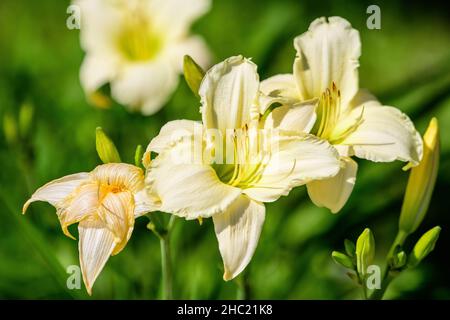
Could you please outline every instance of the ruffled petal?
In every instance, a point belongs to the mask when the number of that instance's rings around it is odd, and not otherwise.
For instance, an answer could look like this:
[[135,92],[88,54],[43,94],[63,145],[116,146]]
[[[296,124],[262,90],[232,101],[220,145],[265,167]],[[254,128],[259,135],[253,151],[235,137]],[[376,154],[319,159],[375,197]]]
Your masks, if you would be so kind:
[[134,193],[138,192],[144,188],[144,173],[142,169],[133,165],[128,164],[124,163],[107,163],[109,164],[98,165],[90,174],[91,178],[99,183],[113,186],[119,189],[123,188],[129,190]]
[[348,146],[352,149],[352,153],[358,157],[377,162],[390,162],[396,160],[410,162],[415,166],[421,161],[423,150],[423,143],[420,134],[418,133],[409,117],[396,108],[387,106],[379,106],[374,103],[369,102],[355,108],[349,116],[350,119],[362,115],[362,122],[353,133],[347,136],[340,144]]
[[162,127],[159,133],[156,137],[152,139],[147,148],[146,152],[154,152],[159,153],[163,152],[166,148],[170,147],[184,137],[188,137],[194,135],[201,135],[203,131],[203,126],[200,122],[189,120],[175,120],[167,123]]
[[334,82],[341,93],[341,100],[342,110],[345,109],[350,101],[357,92],[358,88],[358,75],[359,59],[361,52],[361,45],[358,31],[352,28],[349,22],[342,18],[338,17],[331,17],[327,19],[323,17],[312,22],[307,32],[295,38],[294,45],[297,51],[297,57],[294,64],[294,73],[300,93],[301,98],[304,100],[314,98],[319,98],[326,89],[331,87]]
[[256,65],[249,60],[240,56],[236,56],[227,59],[211,68],[206,74],[200,86],[199,93],[201,97],[202,107],[202,117],[203,123],[206,129],[218,129],[225,132],[228,129],[240,129],[252,119],[252,110],[256,107],[259,87],[259,78]]

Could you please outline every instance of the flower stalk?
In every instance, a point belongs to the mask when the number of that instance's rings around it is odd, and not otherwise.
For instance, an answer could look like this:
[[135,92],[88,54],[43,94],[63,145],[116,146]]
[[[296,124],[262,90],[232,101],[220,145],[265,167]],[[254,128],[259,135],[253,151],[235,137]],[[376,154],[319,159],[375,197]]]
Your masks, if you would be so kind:
[[169,300],[173,299],[173,275],[171,251],[170,240],[170,233],[174,225],[176,216],[175,215],[171,215],[167,225],[164,225],[163,218],[159,213],[154,213],[148,216],[150,221],[147,227],[152,232],[158,237],[160,241],[161,259],[162,281],[162,296],[164,300]]

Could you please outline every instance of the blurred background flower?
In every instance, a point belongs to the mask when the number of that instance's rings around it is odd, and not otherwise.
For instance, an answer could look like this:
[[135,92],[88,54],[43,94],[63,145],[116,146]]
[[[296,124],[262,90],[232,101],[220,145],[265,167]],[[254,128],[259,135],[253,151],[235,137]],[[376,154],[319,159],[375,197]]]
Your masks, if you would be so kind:
[[[199,103],[184,81],[179,81],[177,89],[162,109],[149,118],[128,111],[114,101],[109,110],[92,108],[86,101],[79,79],[79,69],[85,55],[79,44],[79,31],[66,29],[68,1],[33,1],[1,0],[0,5],[0,118],[0,156],[2,167],[0,174],[0,298],[87,298],[83,290],[68,290],[66,267],[78,264],[78,254],[73,240],[62,236],[52,206],[40,203],[33,204],[27,217],[20,216],[21,206],[36,188],[53,179],[75,172],[87,171],[99,164],[95,149],[95,128],[100,125],[109,133],[119,149],[123,161],[133,164],[136,145],[147,145],[166,121],[181,119],[200,120]],[[253,57],[262,79],[278,74],[291,72],[295,52],[291,39],[304,31],[316,17],[337,15],[346,18],[361,33],[360,86],[371,90],[384,104],[395,106],[410,116],[422,135],[432,115],[438,118],[441,130],[441,162],[435,189],[427,216],[419,228],[418,235],[437,225],[442,226],[439,243],[434,252],[416,268],[403,273],[391,284],[386,298],[450,298],[450,279],[447,247],[450,243],[448,203],[450,188],[450,83],[450,23],[443,3],[436,0],[418,3],[407,1],[378,1],[381,11],[381,30],[369,30],[366,26],[368,1],[350,0],[299,1],[295,0],[228,0],[214,2],[211,10],[192,25],[192,33],[201,36],[209,46],[215,63],[235,54]],[[356,160],[359,166],[358,181],[346,206],[338,215],[331,215],[327,209],[317,208],[308,200],[305,188],[297,188],[287,197],[267,206],[267,216],[258,247],[248,269],[248,281],[252,298],[285,298],[336,299],[360,297],[360,292],[330,257],[331,250],[342,247],[343,238],[356,239],[364,227],[369,227],[377,237],[377,252],[386,253],[398,228],[398,215],[408,177],[401,169],[402,163],[378,164]],[[172,232],[173,259],[178,267],[175,276],[174,298],[236,298],[237,283],[222,281],[222,266],[211,221],[205,220],[201,226],[196,222],[177,221]],[[97,280],[92,298],[130,298],[153,299],[161,297],[161,279],[159,242],[145,227],[146,219],[137,219],[132,239],[121,254],[110,258],[107,266]],[[410,250],[414,243],[413,239],[405,244]],[[385,257],[375,256],[376,263]],[[76,226],[70,231],[77,236]]]
[[86,53],[80,71],[81,82],[90,103],[105,108],[109,103],[100,89],[109,83],[109,91],[113,98],[130,110],[138,111],[145,115],[154,114],[166,103],[177,86],[178,76],[182,69],[182,60],[184,55],[188,54],[195,58],[204,68],[208,64],[209,53],[206,45],[201,37],[188,35],[192,22],[209,10],[210,0],[76,0],[72,2],[80,8],[80,33],[81,45]]

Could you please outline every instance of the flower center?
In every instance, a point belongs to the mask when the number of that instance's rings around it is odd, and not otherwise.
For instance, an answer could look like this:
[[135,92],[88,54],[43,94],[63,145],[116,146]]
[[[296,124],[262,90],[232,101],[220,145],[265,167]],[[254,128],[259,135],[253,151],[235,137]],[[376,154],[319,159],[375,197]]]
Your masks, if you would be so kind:
[[225,164],[220,164],[216,163],[212,165],[221,181],[229,185],[243,189],[248,188],[257,183],[261,178],[270,157],[270,153],[261,150],[259,142],[260,138],[256,129],[249,131],[247,125],[245,128],[241,130],[234,130],[232,134],[225,140],[228,145],[224,146],[226,150],[232,149],[227,154],[227,155],[231,153],[232,157],[226,157]]
[[338,126],[339,122],[342,121],[341,106],[341,96],[340,91],[333,82],[331,89],[327,88],[320,98],[317,110],[317,120],[313,128],[311,133],[334,144],[338,144],[344,140],[348,135],[355,131],[362,122],[362,113],[347,125],[343,126]]
[[130,61],[141,61],[150,60],[156,57],[156,56],[161,50],[163,43],[160,35],[155,31],[147,17],[146,18],[143,14],[135,10],[128,14],[118,38],[117,44],[120,51],[125,58]]

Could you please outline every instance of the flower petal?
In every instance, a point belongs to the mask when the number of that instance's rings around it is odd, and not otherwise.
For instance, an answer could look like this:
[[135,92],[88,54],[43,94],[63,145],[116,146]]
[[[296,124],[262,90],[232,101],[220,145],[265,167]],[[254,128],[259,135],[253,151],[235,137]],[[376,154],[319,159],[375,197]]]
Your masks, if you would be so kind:
[[28,201],[24,204],[22,212],[25,213],[28,207],[32,202],[37,201],[43,201],[47,202],[56,207],[59,202],[60,202],[84,182],[88,181],[89,177],[89,173],[83,172],[65,176],[61,178],[54,180],[48,183],[36,190]]
[[84,219],[90,215],[96,212],[99,204],[99,185],[95,182],[87,183],[80,186],[78,188],[62,201],[57,204],[57,212],[63,232],[67,236],[73,239],[75,239],[70,233],[68,229],[69,225],[76,223]]
[[116,41],[117,35],[121,32],[122,22],[125,12],[121,6],[118,6],[109,1],[99,0],[76,0],[72,2],[80,8],[80,15],[81,21],[80,36],[81,44],[84,50],[90,53],[97,53],[97,54],[115,51],[117,43]]
[[178,163],[169,152],[165,152],[152,161],[147,172],[146,181],[146,185],[150,189],[150,193],[155,195],[160,199],[161,205],[160,211],[169,212],[188,219],[195,219],[199,217],[209,217],[217,213],[225,211],[241,194],[241,190],[237,188],[229,186],[221,182],[213,168],[207,165],[186,163]]
[[219,245],[219,249],[221,254],[224,265],[224,273],[223,277],[225,281],[231,280],[241,273],[249,263],[255,251],[260,235],[265,218],[265,208],[263,204],[249,199],[242,195],[227,211],[213,216],[214,226]]
[[196,121],[188,120],[175,120],[167,123],[162,127],[159,133],[156,137],[152,139],[147,148],[146,152],[154,152],[159,153],[163,152],[166,148],[170,147],[175,143],[184,137],[191,136],[195,134],[201,134],[203,127],[201,123]]
[[311,135],[292,134],[286,135],[282,134],[274,135],[271,147],[272,155],[263,172],[261,179],[252,186],[242,191],[252,199],[263,202],[271,202],[276,200],[283,195],[287,195],[292,188],[298,186],[302,185],[312,180],[328,178],[334,176],[339,170],[339,160],[337,152],[328,142]]
[[361,45],[358,31],[352,28],[349,22],[342,18],[338,17],[330,17],[327,22],[326,18],[322,17],[312,22],[307,32],[295,38],[294,45],[297,51],[297,57],[294,64],[294,75],[296,78],[298,87],[300,91],[300,95],[303,100],[314,98],[319,98],[324,91],[331,86],[333,81],[341,92],[341,105],[343,110],[357,92],[358,88],[358,74],[357,70],[359,66],[358,60],[361,53]]
[[149,1],[148,12],[155,24],[159,26],[159,28],[165,32],[165,36],[171,38],[177,38],[185,36],[188,33],[191,23],[207,12],[210,8],[211,4],[211,0],[154,0]]
[[131,64],[124,67],[111,84],[111,88],[112,96],[120,103],[126,106],[133,111],[139,111],[145,115],[150,115],[156,113],[168,100],[173,91],[175,90],[178,82],[178,76],[177,72],[168,59],[160,58],[151,62]]
[[109,163],[97,166],[90,174],[93,180],[97,181],[100,183],[114,186],[120,189],[121,188],[129,190],[134,193],[138,192],[144,188],[144,174],[142,169],[133,165],[128,164],[124,163]]
[[202,107],[202,118],[204,126],[208,129],[213,128],[223,130],[240,128],[249,123],[252,117],[251,111],[256,104],[256,99],[258,94],[259,82],[259,77],[256,70],[257,68],[255,64],[241,56],[236,56],[227,59],[211,68],[206,74],[200,86],[199,93],[201,97]]
[[145,188],[135,194],[134,197],[135,206],[134,213],[134,217],[137,218],[145,214],[151,212],[158,211],[160,210],[160,206],[159,199],[150,195]]
[[341,157],[341,168],[338,174],[331,178],[323,180],[318,180],[310,182],[307,185],[308,193],[312,201],[316,206],[329,208],[333,214],[341,210],[349,198],[355,183],[357,171],[357,163],[349,157]]
[[396,160],[410,162],[415,166],[421,161],[423,150],[423,143],[420,135],[416,130],[412,122],[407,115],[394,107],[384,106],[379,106],[369,102],[354,109],[349,116],[351,118],[362,114],[363,120],[356,130],[345,138],[340,144],[350,146],[353,154],[358,157],[377,162],[390,162]]
[[298,102],[292,105],[284,105],[276,108],[270,113],[265,122],[264,127],[267,129],[280,129],[290,131],[296,131],[305,133],[309,133],[313,127],[317,118],[316,112],[317,100],[316,99],[303,102]]
[[191,36],[191,37],[175,43],[167,49],[170,51],[168,53],[171,57],[173,62],[172,62],[179,72],[183,72],[183,59],[185,55],[191,56],[198,65],[204,69],[210,67],[211,55],[207,46],[204,40],[199,36]]
[[109,230],[112,232],[115,238],[116,245],[112,254],[113,255],[117,254],[124,248],[130,237],[134,226],[134,210],[135,208],[133,194],[129,191],[115,192],[108,192],[98,209],[98,216]]
[[264,94],[260,96],[261,103],[260,101],[261,107],[260,113],[263,114],[272,103],[278,102],[278,103],[291,105],[292,104],[298,103],[300,99],[299,90],[297,87],[295,79],[292,74],[280,74],[271,77],[261,82],[260,87],[260,91]]
[[91,294],[93,285],[108,259],[116,246],[114,234],[106,228],[105,224],[99,220],[91,219],[80,221],[78,228],[79,232],[79,249],[81,270],[83,275],[83,279],[88,293]]
[[88,53],[84,59],[80,69],[80,80],[86,95],[90,98],[100,87],[114,79],[116,74],[117,66],[116,68],[117,61],[112,57],[108,57],[108,55],[103,55],[101,56],[93,54]]

